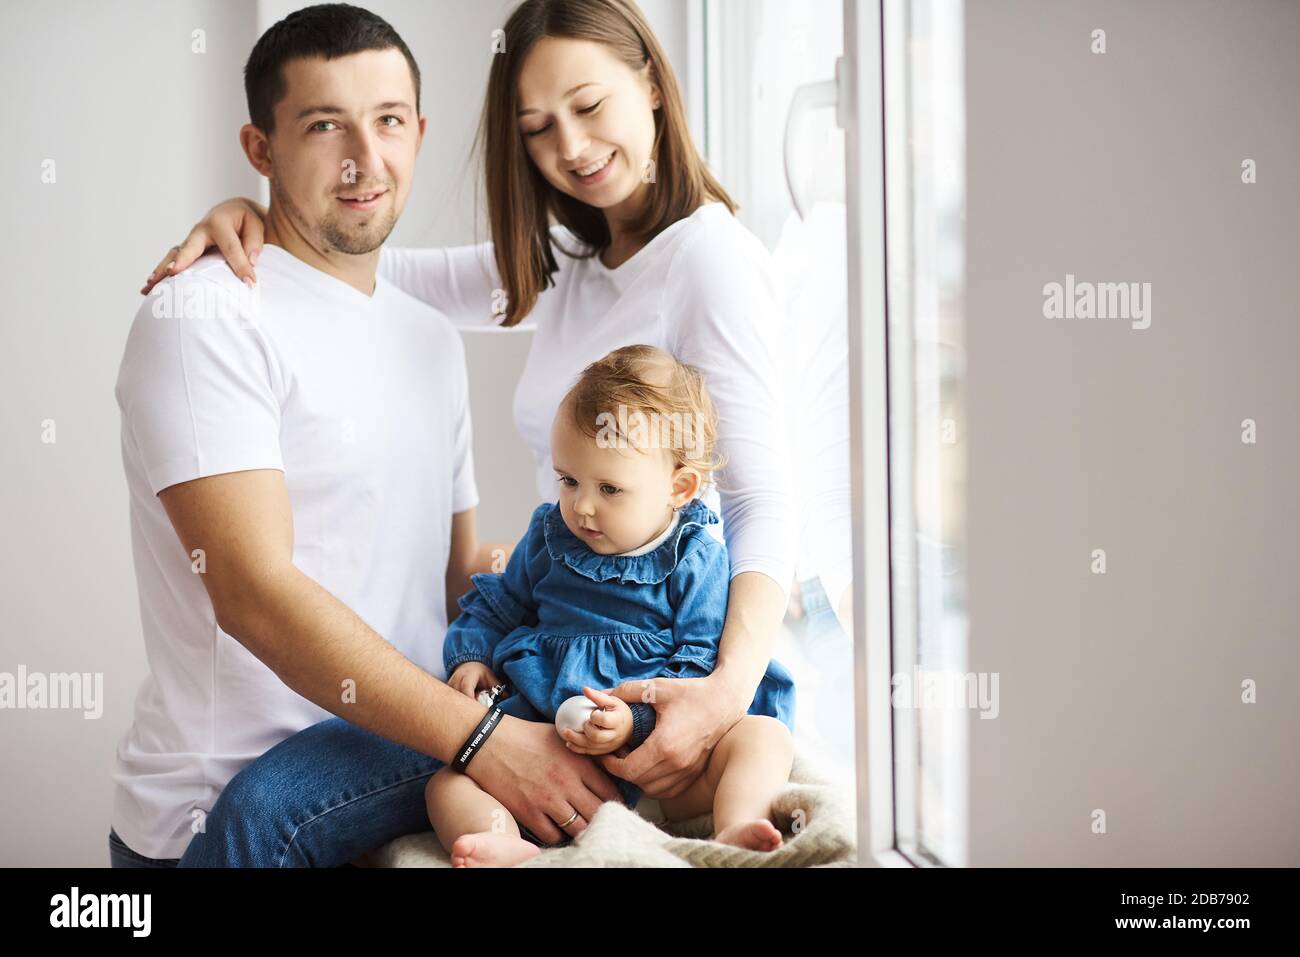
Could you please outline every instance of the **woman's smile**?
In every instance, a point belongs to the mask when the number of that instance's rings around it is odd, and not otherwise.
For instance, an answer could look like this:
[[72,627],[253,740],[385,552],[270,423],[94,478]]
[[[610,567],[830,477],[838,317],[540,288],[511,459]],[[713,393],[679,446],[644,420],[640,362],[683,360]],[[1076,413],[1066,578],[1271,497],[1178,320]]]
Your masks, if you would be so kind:
[[611,173],[617,151],[616,149],[600,160],[581,168],[569,171],[570,175],[580,184],[586,186],[594,186],[604,181]]

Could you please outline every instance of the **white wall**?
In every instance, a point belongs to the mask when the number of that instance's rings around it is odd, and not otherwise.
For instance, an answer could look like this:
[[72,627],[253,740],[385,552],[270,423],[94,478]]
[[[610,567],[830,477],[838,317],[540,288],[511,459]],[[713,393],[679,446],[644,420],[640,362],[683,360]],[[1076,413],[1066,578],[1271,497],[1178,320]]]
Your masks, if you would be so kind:
[[[126,333],[139,301],[138,290],[160,255],[216,197],[250,192],[257,179],[238,154],[235,132],[244,120],[239,70],[255,38],[252,3],[82,2],[5,6],[0,37],[1,128],[0,177],[10,188],[0,239],[0,263],[7,292],[0,327],[0,424],[4,453],[0,492],[4,547],[0,552],[0,671],[104,672],[104,717],[94,721],[67,711],[0,711],[0,865],[106,865],[111,763],[145,667],[127,525],[127,498],[120,457],[118,411],[112,394]],[[191,53],[192,30],[206,30],[206,54]],[[55,420],[55,444],[40,441],[44,419]],[[55,183],[42,183],[42,162],[54,159]]]
[[[1294,274],[1300,255],[1299,5],[1288,0],[1044,3],[981,0],[967,4],[969,586],[972,671],[1000,672],[1001,716],[970,720],[972,865],[1300,865],[1300,695],[1297,409],[1300,396],[1294,364],[1300,353]],[[1042,286],[1071,273],[1081,280],[1152,282],[1151,328],[1134,331],[1127,322],[1044,319]],[[1106,54],[1088,52],[1093,28],[1107,31]],[[1242,159],[1258,161],[1258,183],[1241,183]],[[1241,444],[1241,421],[1258,422],[1258,443]],[[1091,574],[1091,552],[1106,549],[1107,574]],[[1245,678],[1258,682],[1258,704],[1240,701]],[[1093,809],[1105,810],[1107,833],[1091,833]]]
[[[217,198],[257,194],[259,180],[238,149],[237,130],[246,119],[241,70],[260,28],[300,4],[223,0],[67,0],[56,4],[5,4],[0,18],[0,127],[5,131],[0,177],[10,188],[0,239],[0,265],[7,293],[0,325],[0,429],[5,457],[0,476],[0,671],[103,672],[105,706],[98,721],[62,711],[0,711],[0,865],[106,865],[113,755],[145,673],[113,388],[127,329],[139,303],[137,290],[159,257]],[[421,66],[429,125],[414,192],[392,240],[402,245],[456,244],[474,241],[473,166],[466,165],[488,71],[490,29],[502,25],[513,3],[503,0],[368,3],[400,31]],[[531,457],[514,432],[509,407],[529,338],[521,335],[469,337],[468,348],[480,489],[480,529],[487,538],[515,540],[534,504]],[[659,0],[646,9],[672,50],[684,44],[683,1]],[[206,53],[190,52],[195,29],[205,30]],[[56,443],[40,441],[45,419],[55,419]],[[40,181],[45,159],[56,160],[54,184]]]

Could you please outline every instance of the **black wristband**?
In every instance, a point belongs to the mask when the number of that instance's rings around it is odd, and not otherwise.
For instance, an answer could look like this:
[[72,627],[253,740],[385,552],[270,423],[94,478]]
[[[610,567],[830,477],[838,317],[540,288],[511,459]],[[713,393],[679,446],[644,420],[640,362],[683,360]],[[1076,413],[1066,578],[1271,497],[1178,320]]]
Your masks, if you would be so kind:
[[[484,717],[459,750],[451,766],[458,771],[464,773],[472,759],[498,725],[503,712],[501,708],[493,705],[489,707]],[[506,686],[503,682],[492,691],[493,703],[505,693]]]

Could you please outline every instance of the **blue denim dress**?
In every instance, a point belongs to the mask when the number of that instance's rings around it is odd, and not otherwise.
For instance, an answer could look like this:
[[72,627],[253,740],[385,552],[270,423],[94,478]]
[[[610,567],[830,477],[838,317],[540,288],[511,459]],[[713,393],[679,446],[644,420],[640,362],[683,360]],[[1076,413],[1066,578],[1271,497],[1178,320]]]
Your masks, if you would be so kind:
[[[513,694],[499,703],[504,712],[529,720],[553,722],[558,706],[587,686],[601,691],[635,679],[707,677],[714,669],[728,601],[730,565],[726,549],[705,527],[720,520],[708,506],[697,498],[681,509],[677,526],[657,548],[638,556],[597,554],[566,528],[557,503],[543,503],[532,514],[527,532],[513,552],[503,574],[473,574],[474,590],[458,598],[461,614],[450,626],[444,642],[444,662],[448,676],[464,661],[482,661],[511,686]],[[772,659],[747,713],[776,717],[793,730],[795,691],[792,676]],[[626,747],[638,747],[654,729],[655,711],[650,704],[633,703],[634,729]],[[615,779],[627,805],[634,807],[642,794],[634,784]]]

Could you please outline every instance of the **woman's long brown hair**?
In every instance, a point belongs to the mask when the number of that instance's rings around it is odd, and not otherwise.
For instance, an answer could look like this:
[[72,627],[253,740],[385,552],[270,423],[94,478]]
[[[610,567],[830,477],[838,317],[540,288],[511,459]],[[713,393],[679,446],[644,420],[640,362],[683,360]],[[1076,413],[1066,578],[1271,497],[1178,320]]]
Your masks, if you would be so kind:
[[557,265],[550,230],[551,218],[571,231],[588,249],[560,252],[575,257],[597,255],[607,249],[611,238],[604,212],[555,189],[532,162],[518,126],[518,81],[522,64],[536,42],[545,37],[578,39],[602,43],[633,70],[641,70],[648,60],[661,96],[661,107],[654,112],[655,136],[652,152],[656,180],[643,210],[629,228],[631,233],[648,241],[669,225],[690,215],[707,201],[721,201],[734,214],[736,205],[706,167],[691,139],[679,85],[662,48],[633,0],[525,0],[512,14],[504,29],[504,51],[495,53],[476,144],[482,158],[488,217],[496,260],[506,298],[503,326],[513,326],[529,314],[541,292],[552,284]]

